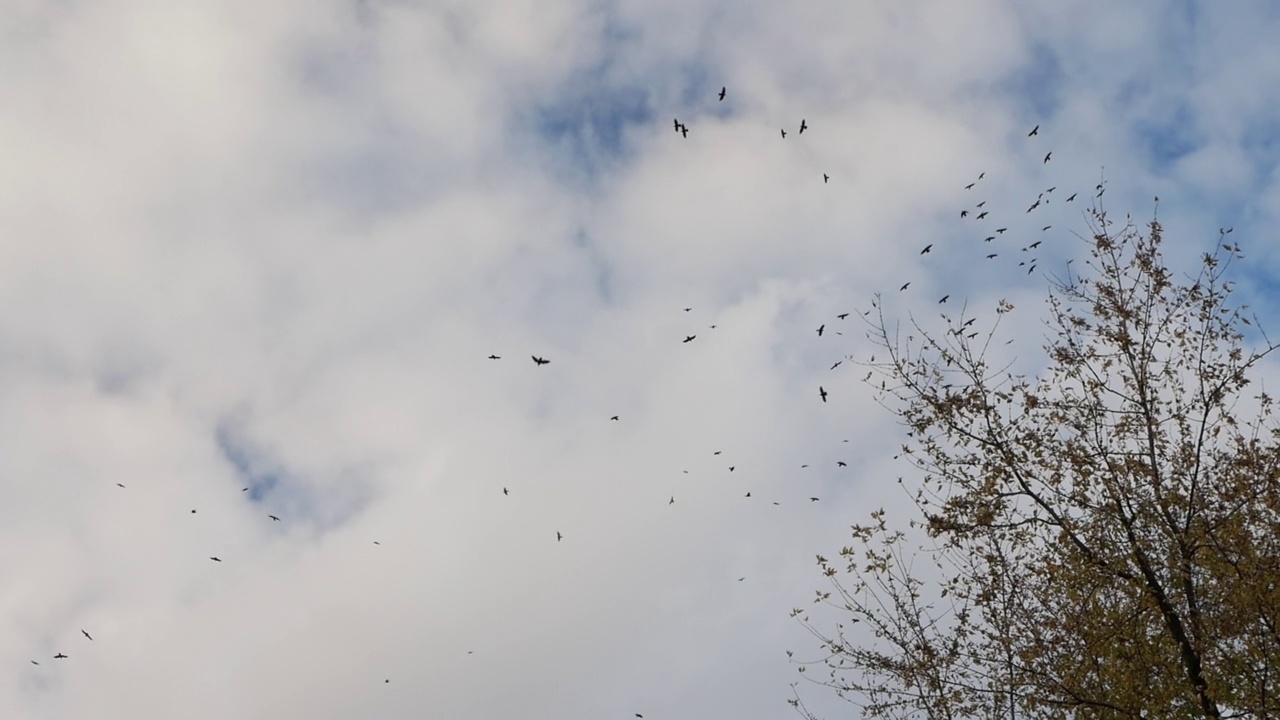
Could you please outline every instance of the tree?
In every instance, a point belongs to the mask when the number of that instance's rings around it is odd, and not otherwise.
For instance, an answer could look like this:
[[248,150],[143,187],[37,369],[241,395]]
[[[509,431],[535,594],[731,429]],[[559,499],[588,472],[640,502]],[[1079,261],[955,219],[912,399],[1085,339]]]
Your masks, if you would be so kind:
[[[923,516],[909,525],[929,540],[912,550],[906,532],[890,530],[883,510],[873,512],[871,524],[853,526],[854,543],[833,560],[817,558],[832,587],[818,592],[815,602],[836,607],[843,618],[833,631],[821,630],[803,609],[794,612],[823,644],[827,657],[800,663],[800,671],[826,670],[819,682],[861,706],[865,717],[989,718],[1280,717],[1280,429],[1272,420],[1272,398],[1263,391],[1246,398],[1247,375],[1276,347],[1261,333],[1261,350],[1242,351],[1247,307],[1227,305],[1233,289],[1224,272],[1241,253],[1224,232],[1196,275],[1177,282],[1161,256],[1161,226],[1154,219],[1143,234],[1131,222],[1115,231],[1103,212],[1094,211],[1087,276],[1054,280],[1049,301],[1053,338],[1046,343],[1047,370],[1035,379],[991,367],[994,335],[1012,305],[1001,300],[991,332],[978,339],[965,322],[949,320],[942,338],[911,321],[916,332],[904,342],[888,330],[881,311],[870,332],[888,358],[870,366],[881,373],[880,401],[900,419],[909,437],[901,452],[923,475],[913,500]],[[932,563],[928,579],[913,563]],[[798,695],[791,703],[811,719]]]

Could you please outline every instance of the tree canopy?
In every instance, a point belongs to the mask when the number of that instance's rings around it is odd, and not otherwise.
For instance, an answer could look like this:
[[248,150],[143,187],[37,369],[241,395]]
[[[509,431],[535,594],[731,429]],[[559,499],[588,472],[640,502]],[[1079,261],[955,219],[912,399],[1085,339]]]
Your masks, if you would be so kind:
[[[980,337],[964,318],[948,320],[945,334],[915,328],[904,341],[878,313],[870,328],[883,359],[871,363],[881,403],[902,421],[907,437],[901,454],[920,470],[919,488],[909,486],[921,515],[909,525],[926,541],[917,547],[878,510],[835,559],[817,558],[832,587],[818,591],[815,602],[836,610],[794,612],[824,645],[826,657],[799,661],[801,673],[862,707],[864,717],[990,718],[1265,717],[1280,715],[1280,429],[1273,420],[1273,400],[1264,390],[1248,394],[1250,372],[1276,347],[1232,298],[1227,268],[1243,255],[1224,230],[1193,276],[1178,277],[1164,264],[1161,224],[1113,226],[1103,211],[1094,211],[1087,271],[1052,281],[1046,369],[1033,379],[996,366],[998,325],[1014,306],[1001,300],[992,329]],[[1258,329],[1258,350],[1242,350],[1248,325]],[[823,622],[833,611],[839,619],[832,630]],[[792,705],[811,718],[798,695]]]

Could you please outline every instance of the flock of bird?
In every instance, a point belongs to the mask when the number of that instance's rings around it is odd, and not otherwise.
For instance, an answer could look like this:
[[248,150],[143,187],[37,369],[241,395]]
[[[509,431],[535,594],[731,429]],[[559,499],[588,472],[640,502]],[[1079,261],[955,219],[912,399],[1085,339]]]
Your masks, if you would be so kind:
[[[985,199],[959,210],[959,219],[979,223],[989,221],[992,212]],[[1034,253],[1042,246],[1042,240],[1038,239],[1023,246],[1020,252],[1029,254],[1018,266],[1027,268],[1028,275],[1037,269],[1038,256]],[[1034,200],[1023,214],[1028,215],[1047,205],[1058,187],[1051,186],[1037,194]],[[978,233],[984,243],[993,244],[1010,230],[1008,226],[1000,226],[988,232]],[[690,130],[687,124],[676,118],[673,122],[674,130],[683,138],[689,138]],[[973,192],[986,177],[986,172],[980,172],[973,181],[963,186],[963,191]],[[530,359],[539,368],[552,364],[551,359],[534,353]],[[831,394],[823,384],[818,384],[817,398],[823,403],[828,403]],[[804,135],[811,127],[802,117],[795,136]],[[683,335],[682,344],[692,344],[699,336],[695,331]],[[935,243],[928,243],[918,252],[923,257],[934,252]],[[985,253],[986,260],[996,260],[1000,255],[999,249]],[[51,657],[56,660],[67,660],[71,656],[60,650]],[[823,338],[828,325],[824,322],[816,328],[818,338]],[[1095,186],[1096,198],[1100,198],[1105,191],[1104,182]],[[722,87],[717,96],[720,103],[726,100],[728,88]],[[1038,138],[1040,131],[1038,124],[1027,135],[1028,139]],[[1047,165],[1052,161],[1053,151],[1044,153],[1042,164]],[[87,642],[95,641],[90,633],[83,628],[79,630]],[[567,537],[557,528],[555,534],[556,542],[563,542]],[[1063,201],[1070,204],[1077,199],[1079,192],[1073,192]],[[848,311],[834,315],[835,321],[842,321],[849,317]],[[268,513],[265,517],[272,522],[282,522],[282,517]],[[945,305],[952,296],[944,293],[936,303]],[[223,563],[223,558],[212,554],[207,560],[216,563]],[[500,361],[504,357],[494,352],[487,357],[492,361]],[[961,325],[961,330],[969,328],[975,320],[971,317]],[[736,463],[724,462],[728,472],[733,472],[737,467]],[[828,184],[832,177],[824,171],[821,176],[824,184]],[[912,283],[908,281],[901,284],[899,292],[907,291]],[[848,468],[848,462],[841,460],[835,462],[838,468]],[[833,372],[843,364],[843,358],[830,366]],[[510,487],[501,487],[502,496],[511,496]],[[788,139],[787,128],[780,128],[781,139]],[[608,421],[620,422],[620,415],[608,416]],[[676,497],[672,494],[667,501],[667,505],[676,504]],[[1040,227],[1040,232],[1046,232],[1053,227],[1047,224]],[[821,498],[807,495],[809,502],[818,502]],[[722,450],[714,450],[713,456],[722,456]],[[743,497],[753,498],[749,490]],[[39,661],[32,659],[31,664],[40,665]],[[684,312],[691,312],[693,308],[685,307]],[[246,493],[251,488],[245,487],[240,490]],[[125,489],[124,484],[116,483],[120,488]],[[709,325],[710,329],[715,329],[717,325]],[[774,500],[773,505],[782,504]],[[966,337],[974,337],[976,332]],[[805,463],[801,468],[809,468]],[[636,718],[644,717],[637,713]],[[382,544],[375,540],[374,544]]]

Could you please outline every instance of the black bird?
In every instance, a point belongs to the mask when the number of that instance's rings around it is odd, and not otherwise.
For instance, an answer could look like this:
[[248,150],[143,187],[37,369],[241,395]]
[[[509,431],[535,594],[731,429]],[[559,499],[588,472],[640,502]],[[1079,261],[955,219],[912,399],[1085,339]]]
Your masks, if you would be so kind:
[[124,485],[120,483],[116,483],[117,486],[121,488],[125,488],[125,486]]
[[1052,227],[1051,225],[1047,225],[1042,228],[1042,231],[1046,231]]
[[1050,153],[1047,153],[1044,159],[1042,164],[1047,164],[1051,158],[1052,152],[1048,152]]
[[985,176],[985,171],[983,171],[978,177],[979,180],[983,179]]
[[540,366],[549,363],[549,360],[544,359],[537,356],[531,356],[536,365]]
[[1041,202],[1040,200],[1037,200],[1034,204],[1027,209],[1026,213],[1029,213],[1035,209],[1040,206]]
[[1070,202],[1074,201],[1077,196],[1078,193],[1074,193],[1069,197],[1067,198],[1065,202]]
[[829,179],[829,177],[826,173],[823,174],[824,184],[828,183]]
[[932,244],[928,244],[930,245],[925,246],[920,253],[921,255],[926,254],[930,252],[932,248]]
[[1006,232],[1008,228],[999,228],[996,230],[997,234],[1002,234]]
[[827,397],[828,393],[821,385],[819,389],[821,399],[824,403],[827,402]]
[[1028,138],[1034,136],[1038,134],[1039,126],[1040,125],[1036,125],[1028,134]]
[[984,237],[984,242],[988,242],[988,243],[994,240],[996,236],[989,236],[985,238]]
[[241,489],[242,492],[248,491],[249,489],[250,488],[246,487]]
[[996,253],[991,253],[986,256],[987,259],[993,259],[997,257],[999,255]]
[[681,342],[684,343],[688,343],[692,341],[696,338],[696,335],[689,335]]
[[619,421],[619,416],[617,415],[613,416],[611,416],[610,420],[613,421]]
[[674,496],[671,496],[669,503],[669,505],[672,504],[674,504]]
[[815,502],[819,501],[819,498],[817,497],[810,497],[811,502]]
[[799,134],[801,134],[807,129],[807,125],[804,119],[803,118],[799,128]]
[[967,190],[974,188],[972,187],[974,187],[976,183],[970,183],[963,188]]
[[558,530],[557,533],[557,540],[558,542],[561,541],[563,536],[562,535]]
[[981,219],[985,218],[988,214],[987,210],[977,215],[975,219]]
[[39,664],[37,661],[31,660],[31,663],[38,666]]
[[508,488],[504,487],[502,491],[504,495],[509,495],[509,491]]
[[1056,186],[1054,186],[1049,188],[1044,192],[1048,193],[1052,193],[1056,188]]
[[1031,249],[1034,249],[1041,245],[1042,241],[1037,241],[1027,246]]
[[487,358],[493,360],[501,359],[500,356],[494,355],[496,354],[492,354]]
[[825,328],[825,324],[822,324],[816,331],[818,336],[821,337]]
[[82,629],[81,631],[83,635],[91,641],[93,640],[93,639],[88,632]]
[[276,516],[272,515],[268,515],[268,516],[271,520],[275,522],[279,522],[280,518]]
[[781,135],[784,140],[786,136],[786,134],[785,129],[781,129]]
[[847,463],[843,461],[837,461],[837,466],[840,467],[847,467]]
[[732,472],[734,471],[736,466],[729,466],[729,471]]
[[837,362],[833,364],[829,370],[833,370],[837,368],[841,363],[842,365],[842,361],[837,361]]
[[373,544],[378,545],[380,545],[380,542],[378,541],[373,541]]
[[976,318],[972,318],[963,323],[962,327],[967,327],[971,326],[975,321],[976,323]]
[[983,201],[978,203],[975,207],[980,209],[984,207],[987,201]]
[[751,497],[751,493],[749,492],[747,492],[744,496],[745,498],[749,498]]
[[837,318],[842,320],[848,317],[848,313],[844,313],[837,315]]
[[960,214],[960,218],[964,218],[968,216],[969,212],[968,210],[962,210]]
[[54,656],[54,659],[64,659],[68,658],[68,656],[60,652]]
[[673,124],[675,132],[679,132],[681,126],[678,120],[679,119],[673,119]]
[[686,124],[681,126],[681,131],[682,137],[687,138],[688,133],[688,129]]
[[682,309],[684,310],[682,311],[689,312],[693,309],[691,307],[687,307]]
[[215,556],[211,556],[210,559],[213,561],[221,563],[223,561],[219,558]]
[[726,88],[722,87],[718,97],[719,97],[719,101],[723,101],[725,99],[726,93]]
[[946,302],[949,298],[949,294],[944,296],[939,300],[939,304],[946,303]]
[[907,283],[900,287],[900,292],[905,290],[909,287],[910,283],[911,282],[907,282]]
[[722,454],[722,451],[715,451],[714,450],[713,455],[718,455]]

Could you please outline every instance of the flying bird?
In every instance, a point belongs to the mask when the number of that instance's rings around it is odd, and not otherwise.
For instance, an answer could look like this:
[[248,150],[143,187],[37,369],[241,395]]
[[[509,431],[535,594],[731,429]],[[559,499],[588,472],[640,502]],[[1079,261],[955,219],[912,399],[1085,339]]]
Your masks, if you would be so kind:
[[985,238],[984,237],[984,242],[990,243],[991,242],[995,239],[995,236],[989,236]]
[[669,505],[674,504],[674,496],[671,496],[669,503]]
[[807,126],[806,122],[803,118],[802,120],[799,129],[798,133],[801,134],[806,130],[808,126]]
[[842,320],[848,317],[849,313],[844,313],[837,315],[837,318]]
[[1006,232],[1008,228],[999,228],[996,230],[997,234],[1002,234]]
[[818,502],[820,498],[816,497],[810,497],[811,502]]
[[960,218],[964,218],[968,216],[969,212],[968,210],[962,210],[960,213]]
[[836,369],[841,363],[842,365],[842,361],[838,361],[832,365],[829,369],[832,370]]
[[905,290],[909,287],[910,283],[911,282],[906,283],[900,287],[900,292]]
[[975,185],[977,183],[971,183],[967,185],[963,188],[966,190],[972,189]]
[[1034,249],[1041,245],[1042,241],[1036,241],[1028,246],[1029,248]]
[[1067,198],[1065,202],[1071,202],[1075,200],[1077,196],[1078,193],[1074,193],[1069,197]]
[[82,629],[81,631],[83,635],[91,641],[93,641],[93,639],[88,632]]
[[786,132],[785,129],[781,129],[781,135],[784,140],[786,136]]
[[822,386],[820,386],[819,391],[822,402],[827,402],[827,398],[828,394]]
[[557,540],[558,542],[561,541],[563,536],[562,535],[558,530],[557,533]]
[[68,658],[68,656],[60,652],[54,656],[53,655],[54,659],[64,659]]
[[504,487],[502,491],[504,495],[509,495],[509,491],[508,488]]
[[544,365],[549,363],[549,360],[544,359],[537,356],[531,356],[536,365],[539,366]]
[[1042,164],[1047,164],[1051,158],[1052,152],[1048,152],[1045,157]]
[[843,461],[837,461],[837,466],[840,467],[847,467],[847,463]]
[[1054,186],[1049,188],[1044,192],[1048,193],[1052,193],[1056,188],[1056,186]]
[[619,421],[619,416],[617,415],[613,415],[615,416],[611,416],[610,419],[612,421]]
[[492,354],[487,358],[493,360],[501,359],[500,357],[495,354]]
[[825,328],[825,324],[822,324],[816,331],[818,336],[821,337]]
[[1040,125],[1037,125],[1028,133],[1028,137],[1037,136]]
[[980,209],[984,207],[987,201],[983,200],[985,201],[980,202],[975,205],[975,207]]
[[276,516],[272,515],[268,515],[268,516],[271,520],[275,522],[279,522],[280,518]]
[[825,173],[823,174],[824,184],[828,183],[829,179],[829,176]]
[[677,117],[677,119],[673,119],[673,126],[675,131],[678,132],[680,131],[680,124]]
[[939,300],[939,304],[946,303],[949,298],[949,294],[944,296]]
[[996,253],[992,253],[987,255],[986,256],[987,259],[993,259],[997,257],[999,255]]
[[37,661],[33,660],[31,660],[31,663],[38,666],[39,664]]
[[1042,228],[1042,231],[1046,231],[1052,227],[1051,225],[1047,225]]
[[213,561],[221,563],[222,561],[221,559],[215,556],[211,556],[210,559]]
[[696,338],[696,335],[689,335],[681,342],[684,343],[688,343],[692,341]]
[[125,486],[124,485],[120,483],[116,483],[117,486],[121,488],[125,488]]
[[681,128],[681,133],[683,138],[687,138],[688,133],[688,129],[686,125],[682,125]]
[[988,212],[984,210],[984,211],[976,216],[976,219],[983,219],[988,216]]
[[930,253],[933,246],[932,244],[929,244],[924,247],[920,253],[921,255],[925,254]]
[[727,88],[723,87],[722,88],[718,95],[719,101],[723,101],[725,99],[726,93],[726,89]]

